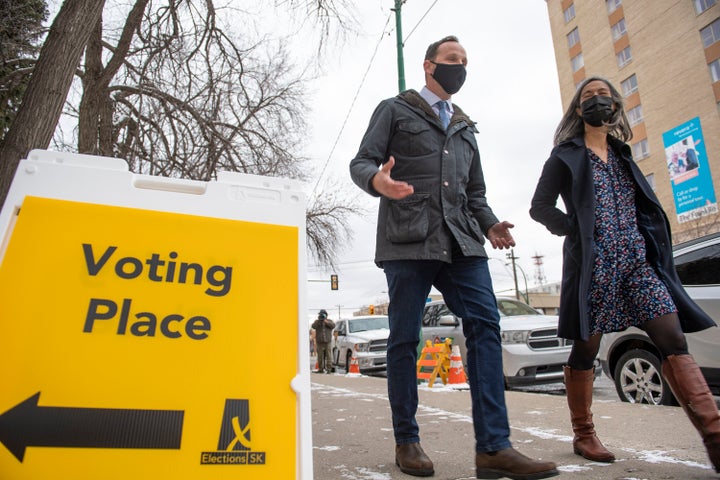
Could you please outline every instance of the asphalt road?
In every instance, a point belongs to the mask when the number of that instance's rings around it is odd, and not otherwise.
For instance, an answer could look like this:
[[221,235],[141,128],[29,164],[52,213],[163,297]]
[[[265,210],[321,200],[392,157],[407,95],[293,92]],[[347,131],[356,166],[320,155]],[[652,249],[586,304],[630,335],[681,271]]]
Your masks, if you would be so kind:
[[[528,456],[551,460],[557,463],[560,474],[557,478],[571,478],[601,480],[688,480],[720,478],[710,466],[701,439],[679,407],[636,405],[620,402],[609,379],[600,376],[597,381],[593,407],[596,427],[603,442],[619,458],[613,465],[591,462],[572,453],[572,433],[562,384],[506,392],[511,428],[511,440],[516,448]],[[385,377],[349,376],[339,372],[332,375],[312,374],[313,466],[315,480],[386,480],[415,478],[404,474],[394,465],[394,449]],[[423,447],[435,464],[435,479],[469,480],[474,478],[474,443],[468,390],[452,390],[440,384],[434,388],[420,387],[420,405],[417,417],[420,424]]]

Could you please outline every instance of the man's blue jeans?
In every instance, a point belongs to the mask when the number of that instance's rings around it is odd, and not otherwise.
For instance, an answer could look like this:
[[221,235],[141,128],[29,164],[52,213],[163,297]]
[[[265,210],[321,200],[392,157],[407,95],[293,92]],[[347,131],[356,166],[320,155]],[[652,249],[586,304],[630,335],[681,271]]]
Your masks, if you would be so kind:
[[416,368],[419,334],[426,299],[433,285],[442,293],[447,306],[456,315],[462,319],[467,349],[467,365],[477,452],[490,452],[510,447],[509,428],[505,399],[499,320],[499,315],[486,258],[457,256],[452,263],[428,260],[405,260],[383,261],[383,268],[388,282],[390,331],[387,354],[387,381],[396,445],[420,442],[419,429],[415,418],[418,402]]

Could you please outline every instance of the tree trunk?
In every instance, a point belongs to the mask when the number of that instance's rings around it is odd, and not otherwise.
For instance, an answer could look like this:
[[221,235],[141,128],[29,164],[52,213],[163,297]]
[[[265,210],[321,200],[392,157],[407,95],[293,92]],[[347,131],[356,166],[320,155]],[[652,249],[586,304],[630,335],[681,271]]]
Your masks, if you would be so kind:
[[102,17],[97,22],[86,44],[84,68],[82,80],[83,92],[78,111],[79,115],[78,128],[78,153],[99,155],[98,147],[99,127],[100,116],[99,112],[103,97],[107,91],[101,87],[101,79],[103,71],[102,58]]
[[30,150],[37,148],[43,149],[48,147],[61,114],[75,71],[79,64],[83,50],[93,29],[101,16],[105,0],[65,0],[52,25],[47,38],[41,50],[39,58],[15,119],[0,148],[0,202],[4,203],[19,161],[27,156]]
[[113,137],[113,106],[108,87],[113,78],[123,64],[130,48],[134,32],[140,29],[144,11],[150,0],[136,0],[127,18],[117,45],[111,49],[113,53],[107,66],[103,66],[103,23],[102,18],[98,18],[94,29],[87,42],[85,57],[85,69],[83,79],[83,93],[79,108],[78,137],[78,152],[104,156],[113,156],[114,152]]

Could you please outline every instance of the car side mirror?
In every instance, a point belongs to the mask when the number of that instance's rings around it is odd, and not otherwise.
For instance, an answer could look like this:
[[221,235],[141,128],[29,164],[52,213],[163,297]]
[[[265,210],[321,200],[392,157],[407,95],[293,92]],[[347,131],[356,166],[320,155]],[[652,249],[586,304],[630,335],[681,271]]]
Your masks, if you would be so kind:
[[445,315],[440,317],[439,322],[438,324],[442,326],[454,326],[458,325],[458,323],[454,315]]

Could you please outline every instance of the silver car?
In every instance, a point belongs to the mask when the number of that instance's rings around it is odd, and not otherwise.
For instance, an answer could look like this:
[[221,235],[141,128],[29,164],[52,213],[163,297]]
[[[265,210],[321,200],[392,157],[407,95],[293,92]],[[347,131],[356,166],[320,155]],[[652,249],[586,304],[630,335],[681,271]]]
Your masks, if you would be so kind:
[[[541,314],[530,306],[514,298],[498,297],[497,301],[500,318],[504,376],[507,388],[522,386],[561,382],[563,378],[563,367],[571,350],[572,342],[557,337],[558,317]],[[443,300],[429,302],[425,307],[422,326],[423,345],[427,340],[437,343],[449,337],[453,339],[453,346],[458,344],[464,364],[466,361],[466,346],[460,318],[456,317],[448,308]]]
[[[627,402],[668,405],[675,405],[676,401],[661,375],[661,364],[659,351],[642,330],[632,327],[625,331],[607,334],[602,338],[598,357],[604,373],[613,381],[620,399]],[[699,305],[720,325],[720,233],[718,233],[677,245],[673,251],[677,272],[689,296]],[[689,351],[700,367],[714,395],[720,395],[720,328],[713,327],[700,332],[686,334]]]
[[341,366],[349,371],[353,349],[356,353],[360,373],[373,372],[382,372],[386,370],[386,360],[387,342],[389,334],[389,324],[387,315],[372,315],[370,316],[359,316],[347,319],[338,320],[334,331],[337,335],[335,343],[336,347],[334,354],[334,364]]

